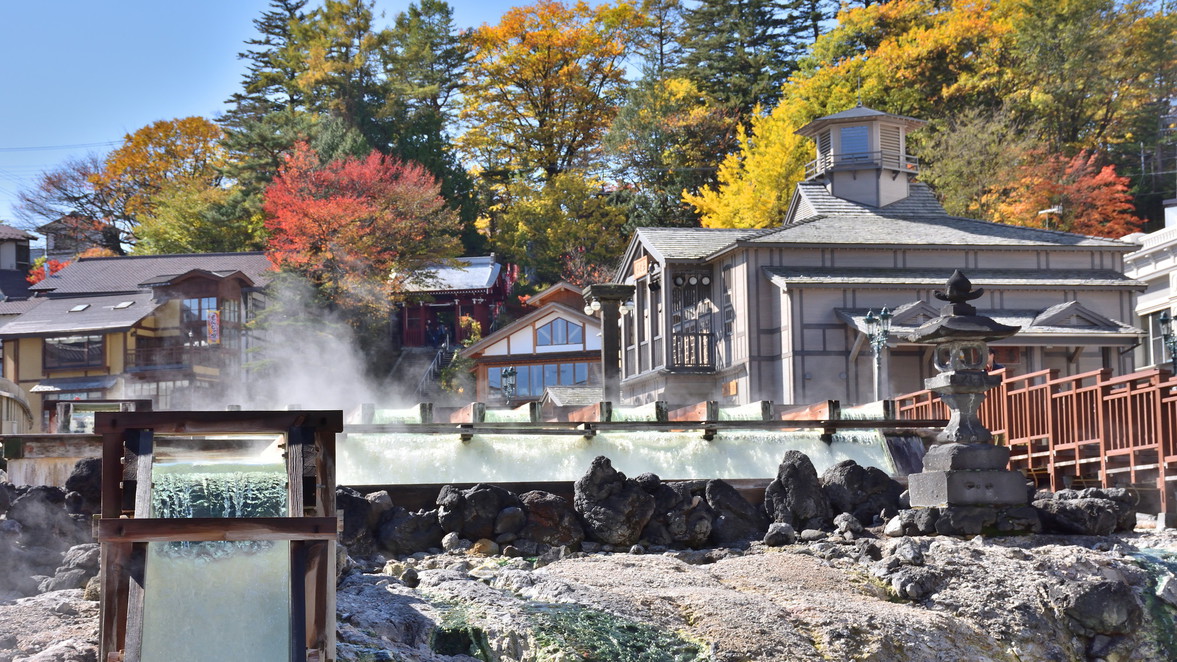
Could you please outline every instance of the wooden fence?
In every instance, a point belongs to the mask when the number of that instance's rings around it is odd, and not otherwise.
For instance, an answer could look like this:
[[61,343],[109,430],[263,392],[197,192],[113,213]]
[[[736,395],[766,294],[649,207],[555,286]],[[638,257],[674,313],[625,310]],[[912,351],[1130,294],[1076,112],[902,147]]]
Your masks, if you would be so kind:
[[[1177,506],[1172,487],[1177,478],[1177,381],[1168,370],[1151,369],[1116,378],[1107,369],[1062,377],[1052,370],[1016,376],[998,370],[1002,383],[988,393],[981,409],[981,417],[998,442],[1011,448],[1010,468],[1022,471],[1039,486],[1055,490],[1093,486],[1133,488],[1148,503],[1157,503],[1161,512],[1170,512],[1170,506]],[[949,411],[934,393],[924,390],[895,398],[899,419],[947,418]]]

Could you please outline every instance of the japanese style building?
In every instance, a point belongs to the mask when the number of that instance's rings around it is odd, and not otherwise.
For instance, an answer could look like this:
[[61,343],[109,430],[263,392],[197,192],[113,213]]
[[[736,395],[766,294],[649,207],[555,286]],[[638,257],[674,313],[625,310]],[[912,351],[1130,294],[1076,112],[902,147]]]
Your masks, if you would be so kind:
[[600,321],[594,316],[585,314],[583,297],[580,289],[561,282],[534,296],[527,302],[535,309],[462,350],[462,354],[474,360],[475,400],[492,404],[501,404],[509,399],[513,403],[540,400],[548,387],[574,387],[600,385],[601,346]]
[[21,308],[0,327],[4,350],[4,376],[28,392],[31,410],[43,413],[42,426],[57,400],[150,399],[157,409],[191,408],[214,401],[206,396],[238,379],[246,342],[243,326],[262,297],[260,290],[273,276],[270,263],[263,253],[207,254],[82,258],[30,288],[36,296],[18,304]]
[[904,341],[904,335],[939,314],[932,296],[958,267],[986,293],[975,304],[982,314],[1021,328],[1017,336],[994,344],[995,361],[1018,373],[1054,368],[1064,375],[1105,368],[1118,373],[1131,372],[1142,330],[1120,320],[1132,320],[1135,295],[1144,285],[1124,275],[1124,256],[1137,247],[1127,242],[989,222],[948,215],[925,184],[918,183],[919,161],[906,153],[906,133],[924,124],[919,120],[859,107],[815,120],[798,132],[815,140],[816,152],[779,228],[734,230],[716,229],[639,228],[632,237],[614,281],[636,285],[635,314],[622,318],[622,401],[633,405],[661,399],[674,403],[710,400],[739,404],[762,400],[797,405],[834,399],[855,404],[875,399],[876,380],[867,317],[886,308],[893,313],[891,332],[882,355],[879,391],[884,396],[920,389],[932,370],[928,348]]
[[466,338],[459,319],[466,316],[478,322],[484,334],[489,332],[517,277],[515,266],[500,264],[493,254],[488,256],[458,258],[459,264],[438,266],[433,269],[433,276],[425,285],[411,284],[406,289],[412,299],[401,306],[400,317],[401,344],[406,347],[425,347],[459,343]]

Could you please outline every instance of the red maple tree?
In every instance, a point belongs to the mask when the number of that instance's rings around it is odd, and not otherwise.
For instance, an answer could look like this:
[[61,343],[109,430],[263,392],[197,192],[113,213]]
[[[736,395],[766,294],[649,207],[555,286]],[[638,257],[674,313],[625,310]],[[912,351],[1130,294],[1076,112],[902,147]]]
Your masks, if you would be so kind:
[[273,264],[302,274],[335,303],[348,306],[364,305],[384,309],[405,284],[427,278],[427,267],[457,254],[459,224],[455,213],[442,198],[438,181],[418,164],[405,162],[373,150],[366,158],[346,158],[324,163],[306,143],[298,143],[286,158],[277,176],[265,193],[266,225],[271,234],[267,254]]

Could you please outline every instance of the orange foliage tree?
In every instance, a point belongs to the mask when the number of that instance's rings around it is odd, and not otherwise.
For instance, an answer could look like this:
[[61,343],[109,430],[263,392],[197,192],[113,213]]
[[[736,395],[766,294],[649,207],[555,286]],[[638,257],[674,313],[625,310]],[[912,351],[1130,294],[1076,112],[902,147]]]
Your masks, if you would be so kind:
[[[1088,235],[1117,238],[1141,230],[1144,221],[1135,215],[1128,179],[1117,174],[1113,165],[1100,165],[1097,154],[1084,151],[1070,158],[1061,155],[1040,153],[1013,170],[1010,182],[986,194],[986,204],[993,210],[994,220],[1011,224],[1060,230]],[[1062,211],[1039,214],[1044,210],[1054,208]]]
[[440,195],[440,183],[421,166],[372,151],[365,159],[347,158],[324,163],[306,143],[298,143],[265,193],[266,224],[271,233],[267,254],[274,265],[304,275],[329,301],[343,308],[387,311],[393,298],[409,283],[428,279],[428,267],[457,254],[458,219]]

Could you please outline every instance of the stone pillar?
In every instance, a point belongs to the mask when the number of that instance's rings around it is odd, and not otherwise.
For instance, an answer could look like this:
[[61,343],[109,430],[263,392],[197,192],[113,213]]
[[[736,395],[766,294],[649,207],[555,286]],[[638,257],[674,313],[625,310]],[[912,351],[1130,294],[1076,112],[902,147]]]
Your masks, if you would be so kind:
[[598,303],[602,326],[602,352],[601,356],[603,401],[616,403],[620,402],[620,378],[621,340],[619,326],[621,304],[633,297],[635,286],[612,283],[590,285],[582,290],[586,305],[591,306],[594,302]]
[[909,339],[915,342],[928,343],[935,345],[935,366],[941,373],[924,381],[925,386],[938,394],[951,411],[950,421],[925,456],[923,472],[909,476],[910,506],[947,508],[980,506],[1003,507],[1026,505],[1029,500],[1026,481],[1020,472],[1008,470],[1009,449],[994,444],[991,432],[985,428],[977,413],[986,393],[1001,382],[985,369],[989,352],[987,342],[1011,336],[1018,328],[1002,325],[987,317],[978,315],[975,308],[967,302],[984,294],[982,289],[972,290],[970,281],[957,270],[949,280],[946,292],[936,292],[934,296],[950,303],[942,309],[942,315],[920,327]]

